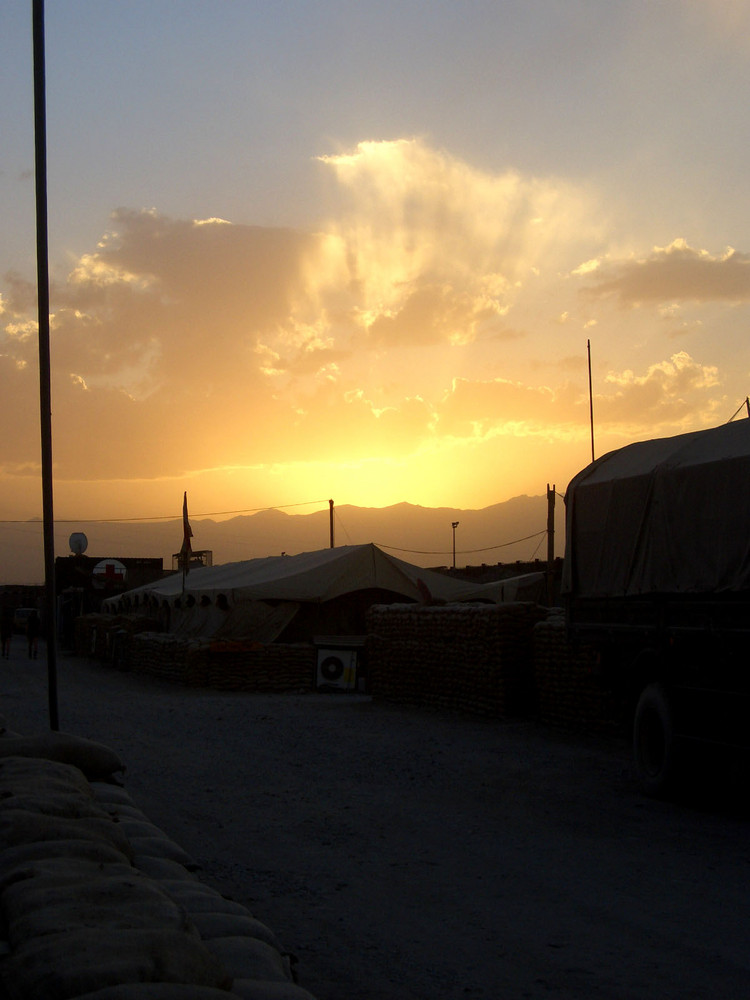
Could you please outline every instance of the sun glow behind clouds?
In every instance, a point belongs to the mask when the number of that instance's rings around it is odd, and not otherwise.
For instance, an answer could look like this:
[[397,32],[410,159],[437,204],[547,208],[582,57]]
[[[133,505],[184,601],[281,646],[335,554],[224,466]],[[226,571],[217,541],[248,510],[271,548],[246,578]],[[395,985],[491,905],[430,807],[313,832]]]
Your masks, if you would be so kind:
[[476,338],[482,324],[491,324],[509,312],[519,289],[552,246],[591,226],[585,221],[587,200],[570,186],[553,180],[525,179],[512,170],[500,175],[487,175],[417,139],[359,143],[354,153],[319,157],[332,168],[341,187],[348,195],[341,219],[330,224],[348,250],[353,279],[359,292],[358,317],[375,342],[412,339],[424,342],[438,341],[465,344]]
[[[96,251],[80,255],[66,282],[53,288],[57,482],[64,502],[75,503],[83,481],[96,493],[131,505],[124,517],[188,487],[202,496],[201,509],[244,509],[298,502],[314,495],[335,496],[337,502],[376,507],[406,500],[430,506],[482,507],[520,493],[542,493],[547,480],[563,484],[588,460],[589,414],[584,354],[587,335],[596,330],[595,408],[600,438],[613,447],[632,439],[704,425],[737,405],[726,400],[726,372],[714,363],[697,314],[674,332],[686,304],[737,307],[750,298],[747,260],[736,251],[713,254],[675,238],[644,254],[618,257],[604,238],[593,198],[554,178],[534,178],[509,170],[489,174],[417,139],[361,143],[350,153],[319,157],[338,185],[340,207],[312,232],[231,223],[222,218],[172,219],[153,211],[118,210]],[[35,408],[33,294],[18,280],[3,291],[4,357],[0,358],[0,416],[19,427],[18,435],[6,440],[0,475],[29,471]],[[691,334],[690,351],[664,339]]]

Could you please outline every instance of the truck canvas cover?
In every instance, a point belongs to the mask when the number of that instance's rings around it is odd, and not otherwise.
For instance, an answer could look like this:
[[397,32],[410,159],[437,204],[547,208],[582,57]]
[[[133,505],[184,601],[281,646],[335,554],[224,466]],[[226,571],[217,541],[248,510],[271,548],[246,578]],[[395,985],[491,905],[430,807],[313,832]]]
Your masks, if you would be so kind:
[[632,444],[602,456],[577,474],[569,484],[566,496],[566,549],[562,586],[563,594],[584,598],[622,597],[632,595],[726,592],[750,590],[750,418],[711,429]]

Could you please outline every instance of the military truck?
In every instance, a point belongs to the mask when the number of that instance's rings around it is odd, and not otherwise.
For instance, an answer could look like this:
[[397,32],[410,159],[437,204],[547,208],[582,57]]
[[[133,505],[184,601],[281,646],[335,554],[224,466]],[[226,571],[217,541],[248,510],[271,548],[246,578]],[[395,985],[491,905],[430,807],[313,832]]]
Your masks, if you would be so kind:
[[632,730],[634,762],[645,792],[663,796],[699,762],[735,760],[750,747],[750,418],[710,429],[631,444],[598,458],[574,477],[566,491],[566,543],[562,587],[570,642],[592,646],[601,679],[613,693]]

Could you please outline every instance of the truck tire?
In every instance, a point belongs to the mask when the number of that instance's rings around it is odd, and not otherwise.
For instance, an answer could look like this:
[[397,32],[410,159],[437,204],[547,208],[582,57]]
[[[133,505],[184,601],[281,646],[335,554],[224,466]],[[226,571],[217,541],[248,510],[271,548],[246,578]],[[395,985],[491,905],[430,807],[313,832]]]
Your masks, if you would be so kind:
[[672,709],[663,685],[651,682],[641,693],[635,712],[633,730],[633,747],[636,772],[644,792],[651,797],[664,797],[674,788],[677,772],[677,750]]

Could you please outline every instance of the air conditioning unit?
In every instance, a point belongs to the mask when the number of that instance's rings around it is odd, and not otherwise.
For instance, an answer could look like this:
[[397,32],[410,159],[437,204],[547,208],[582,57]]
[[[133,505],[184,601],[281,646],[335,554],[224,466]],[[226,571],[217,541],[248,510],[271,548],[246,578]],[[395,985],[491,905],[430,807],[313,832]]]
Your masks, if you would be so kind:
[[353,649],[319,648],[317,652],[317,689],[322,690],[349,690],[353,691],[357,689],[357,651]]

